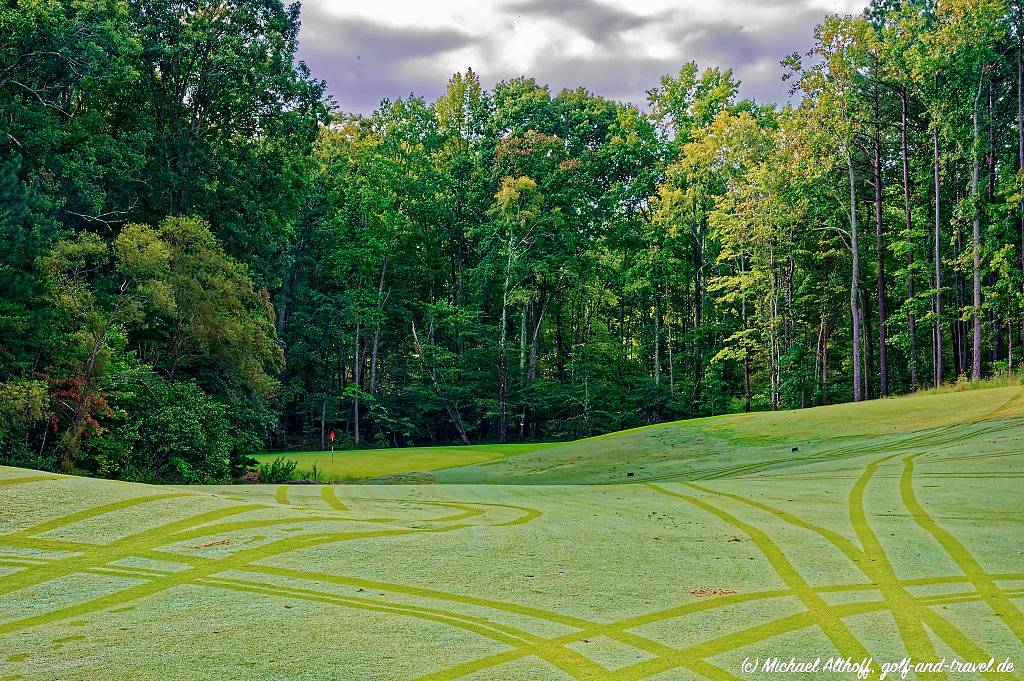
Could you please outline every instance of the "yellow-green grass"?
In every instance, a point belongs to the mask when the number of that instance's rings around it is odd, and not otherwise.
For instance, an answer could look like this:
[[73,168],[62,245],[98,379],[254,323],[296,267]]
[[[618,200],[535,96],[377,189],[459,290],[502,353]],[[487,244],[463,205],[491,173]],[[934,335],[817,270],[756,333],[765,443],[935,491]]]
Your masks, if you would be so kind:
[[928,394],[855,404],[850,403],[805,410],[727,415],[652,426],[591,438],[481,466],[474,465],[437,472],[437,481],[450,483],[589,484],[650,481],[684,476],[695,480],[730,476],[737,471],[762,471],[810,464],[820,457],[827,461],[870,451],[884,451],[898,443],[932,442],[938,439],[955,443],[974,431],[1024,415],[1024,388],[1014,386],[997,389]]
[[[747,658],[873,657],[874,679],[882,661],[1013,661],[1016,672],[986,678],[1020,678],[1024,654],[1024,391],[1021,387],[889,400],[793,413],[722,417],[631,431],[429,474],[446,484],[176,487],[127,484],[0,468],[0,679],[241,679],[452,680],[853,678],[853,674],[775,674],[743,671]],[[974,674],[911,674],[910,679],[982,678]]]
[[427,447],[392,449],[371,449],[363,450],[263,453],[253,456],[260,463],[270,463],[279,458],[295,461],[299,472],[310,473],[315,465],[323,481],[354,481],[399,476],[411,473],[423,473],[442,469],[481,463],[541,450],[555,445],[549,443],[481,445],[443,447]]

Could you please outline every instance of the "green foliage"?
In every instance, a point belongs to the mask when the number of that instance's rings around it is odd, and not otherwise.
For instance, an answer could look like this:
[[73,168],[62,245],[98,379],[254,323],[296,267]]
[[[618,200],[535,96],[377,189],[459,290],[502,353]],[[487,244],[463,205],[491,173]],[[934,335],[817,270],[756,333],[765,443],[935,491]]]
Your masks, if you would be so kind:
[[166,218],[156,229],[143,225],[128,225],[120,232],[113,245],[118,272],[129,286],[135,286],[138,309],[127,325],[146,345],[146,353],[159,358],[155,366],[172,380],[181,375],[192,377],[213,393],[225,388],[240,390],[258,400],[268,400],[276,388],[275,374],[282,366],[282,354],[276,342],[272,309],[265,293],[256,290],[245,266],[228,257],[204,220],[192,218]]
[[143,414],[139,424],[138,441],[126,477],[133,478],[149,473],[160,479],[177,481],[190,484],[224,482],[228,477],[228,461],[231,444],[228,434],[227,410],[207,395],[192,381],[169,384],[156,382],[154,391],[140,396],[133,412]]
[[276,0],[177,3],[166,0],[31,0],[0,8],[0,330],[0,458],[121,478],[183,482],[223,480],[243,472],[250,451],[303,447],[354,447],[579,438],[660,421],[739,410],[794,408],[911,390],[967,373],[972,360],[987,375],[1019,367],[1024,289],[1024,212],[1016,90],[1021,41],[1020,8],[998,0],[927,3],[875,0],[861,16],[831,16],[816,29],[813,53],[784,60],[795,103],[781,108],[744,100],[731,70],[688,63],[649,90],[647,110],[572,88],[558,93],[528,77],[483,87],[474,71],[456,74],[436,102],[415,97],[386,101],[368,116],[336,112],[321,83],[296,58],[300,5]]
[[227,409],[204,392],[192,381],[168,382],[142,367],[134,366],[121,374],[122,381],[107,397],[112,410],[108,418],[103,419],[103,429],[86,438],[82,445],[82,455],[78,465],[84,472],[107,477],[145,482],[164,481],[191,484],[211,484],[228,481],[231,444]]
[[259,475],[260,482],[264,483],[277,484],[287,482],[296,479],[296,471],[298,463],[294,460],[287,459],[283,457],[278,457],[268,464],[259,464],[257,468]]
[[0,459],[15,465],[30,467],[39,467],[40,461],[37,453],[32,450],[32,434],[41,428],[45,428],[49,404],[48,388],[45,382],[36,380],[19,380],[9,383],[0,383]]
[[[329,107],[322,85],[295,59],[300,7],[273,0],[249,3],[82,0],[74,3],[32,0],[0,7],[0,230],[0,381],[4,386],[46,385],[41,419],[3,419],[2,462],[31,460],[36,466],[152,480],[219,481],[264,439],[275,419],[271,406],[283,361],[267,286],[278,283],[305,195],[311,149]],[[145,375],[146,394],[130,392],[140,375]],[[188,398],[199,411],[192,413],[174,400]],[[167,428],[163,445],[150,433]]]

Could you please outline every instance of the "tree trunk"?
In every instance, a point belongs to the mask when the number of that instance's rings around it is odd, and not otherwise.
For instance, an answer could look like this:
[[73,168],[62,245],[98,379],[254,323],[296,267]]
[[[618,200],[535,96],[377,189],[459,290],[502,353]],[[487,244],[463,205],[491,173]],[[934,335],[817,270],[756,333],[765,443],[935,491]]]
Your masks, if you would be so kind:
[[[362,359],[360,351],[361,337],[361,321],[357,319],[354,337],[353,383],[357,392],[361,387],[361,381]],[[357,446],[361,442],[360,423],[360,401],[358,395],[353,398],[353,412],[354,442]]]
[[972,380],[980,380],[982,363],[981,352],[981,283],[980,260],[981,221],[979,189],[980,161],[979,155],[980,139],[979,106],[982,89],[980,82],[974,104],[972,120],[973,124],[973,162],[971,184],[971,196],[974,203],[973,207],[972,256],[973,269],[972,314]]
[[539,335],[546,310],[545,294],[542,291],[540,303],[540,313],[536,316],[531,340],[529,362],[527,376],[528,383],[532,383],[536,379],[538,370],[539,350]]
[[[545,310],[544,300],[545,296],[542,288],[540,299],[540,313],[536,313],[536,304],[531,304],[531,318],[533,326],[529,349],[529,357],[527,361],[524,388],[528,388],[536,378],[539,349],[539,334]],[[520,441],[524,440],[524,434],[527,418],[527,392],[524,390],[521,406],[520,421]]]
[[277,336],[282,339],[287,324],[290,307],[299,273],[302,254],[303,243],[301,237],[296,240],[292,263],[288,274],[281,291],[277,313]]
[[434,386],[435,392],[456,428],[460,437],[464,444],[469,445],[470,443],[463,423],[457,405],[453,405],[446,395],[440,380],[437,375],[436,368],[425,358],[423,347],[420,342],[414,322],[412,322],[411,327],[415,351],[422,360],[427,369],[429,375]]
[[866,401],[872,399],[872,383],[871,379],[873,374],[874,358],[872,345],[870,341],[873,337],[873,331],[871,306],[871,299],[868,293],[868,288],[862,280],[859,286],[858,292],[860,304],[860,316],[862,327],[863,368],[862,374],[863,380],[863,396]]
[[563,309],[563,303],[562,296],[558,296],[555,311],[556,360],[556,367],[559,381],[563,383],[567,380],[566,366],[567,356],[567,352],[565,347]]
[[627,358],[628,348],[625,340],[626,336],[625,329],[625,307],[626,293],[624,284],[619,300],[619,343],[620,347],[619,358],[619,370],[621,374],[623,367],[623,361]]
[[321,451],[326,450],[326,399],[324,396],[321,401],[320,430],[320,437]]
[[905,207],[905,228],[908,242],[907,261],[908,268],[907,285],[907,292],[909,305],[908,320],[909,359],[911,380],[911,391],[916,392],[919,388],[917,368],[917,345],[914,278],[914,255],[911,185],[908,143],[908,99],[906,89],[901,87],[901,154]]
[[525,384],[526,376],[527,354],[527,317],[529,309],[529,305],[525,302],[522,308],[520,328],[519,366],[519,378],[521,384]]
[[694,382],[693,399],[695,403],[699,399],[704,371],[703,331],[701,327],[703,323],[705,282],[702,276],[703,258],[704,253],[703,224],[698,222],[698,227],[694,231],[694,295],[694,355]]
[[370,394],[376,394],[378,357],[381,325],[382,325],[383,308],[388,297],[385,293],[384,288],[385,277],[389,259],[385,256],[382,263],[378,287],[378,303],[377,307],[378,313],[375,323],[371,354],[369,390]]
[[669,375],[669,395],[675,394],[674,367],[672,321],[673,317],[668,277],[666,276],[664,282],[664,298],[666,310],[665,322],[666,334],[667,338],[666,345]]
[[934,259],[935,277],[934,312],[935,316],[933,329],[935,345],[935,354],[933,363],[934,371],[934,381],[935,387],[941,385],[943,378],[943,358],[941,312],[942,308],[941,293],[942,284],[941,273],[941,194],[940,171],[939,136],[937,124],[933,120],[933,163],[934,185]]
[[654,349],[654,358],[653,375],[655,384],[660,386],[660,307],[657,289],[655,287],[654,296],[653,331]]
[[371,349],[370,374],[368,389],[369,394],[376,394],[378,359],[380,335],[380,329],[379,326],[375,329]]
[[863,400],[861,356],[860,316],[860,310],[858,292],[860,276],[860,269],[856,199],[857,201],[854,170],[852,154],[848,154],[848,166],[850,190],[850,227],[852,263],[851,270],[851,289],[850,302],[853,336],[853,346],[852,350],[853,368],[854,401],[859,402]]
[[522,442],[524,434],[526,411],[525,388],[528,384],[527,367],[527,328],[528,314],[533,304],[524,303],[521,316],[520,333],[519,381],[520,385],[520,404],[519,427],[519,441]]
[[507,411],[508,389],[507,350],[508,294],[510,284],[510,275],[507,271],[503,290],[502,305],[499,328],[499,364],[498,368],[499,378],[498,407],[498,428],[499,442],[504,444],[507,440]]
[[[744,333],[743,342],[743,379],[744,401],[744,409],[745,413],[749,413],[751,409],[751,392],[750,371],[749,344]],[[745,333],[748,327],[748,323],[746,299],[746,291],[744,288],[741,298],[741,314],[742,328]],[[745,260],[741,255],[740,262],[740,272],[745,274]]]
[[873,157],[872,161],[873,173],[876,239],[876,259],[878,311],[878,333],[879,353],[880,393],[881,397],[888,397],[889,388],[886,320],[887,314],[886,299],[884,228],[882,198],[882,171],[880,117],[877,90],[875,96],[875,125],[873,143]]
[[[824,315],[819,324],[819,331],[816,343],[815,354],[814,378],[815,384],[815,394],[820,396],[821,384],[822,350],[825,322]],[[820,404],[820,400],[815,399],[815,405]]]
[[781,404],[781,372],[780,361],[781,355],[779,337],[779,293],[778,270],[775,261],[774,246],[769,246],[770,253],[769,268],[770,291],[769,298],[770,311],[769,334],[770,367],[771,401],[773,411],[779,411]]
[[828,324],[825,330],[822,347],[822,404],[827,405],[830,403],[829,377],[829,344],[831,333],[831,325]]
[[1007,325],[1007,351],[1008,373],[1012,375],[1014,366],[1013,357],[1013,324],[1008,322]]
[[[1020,172],[1024,174],[1024,45],[1021,41],[1024,37],[1024,26],[1018,26],[1017,75],[1017,100],[1018,168]],[[1020,259],[1022,272],[1024,269],[1024,201],[1019,206],[1020,214],[1019,218],[1020,236]],[[1012,327],[1011,326],[1010,336],[1012,340]],[[1024,335],[1021,340],[1024,342]]]
[[[954,373],[957,378],[968,373],[969,357],[968,345],[969,323],[961,319],[962,315],[958,315],[952,322],[952,330],[954,362]],[[962,272],[954,269],[953,278],[954,299],[955,309],[961,312],[967,308],[964,279]],[[966,249],[963,234],[959,232],[956,237],[954,256],[961,258]]]
[[987,121],[987,133],[988,141],[986,153],[986,165],[988,185],[987,188],[987,199],[988,205],[993,205],[995,198],[996,185],[995,162],[995,148],[994,107],[994,87],[991,78],[988,85],[986,109]]

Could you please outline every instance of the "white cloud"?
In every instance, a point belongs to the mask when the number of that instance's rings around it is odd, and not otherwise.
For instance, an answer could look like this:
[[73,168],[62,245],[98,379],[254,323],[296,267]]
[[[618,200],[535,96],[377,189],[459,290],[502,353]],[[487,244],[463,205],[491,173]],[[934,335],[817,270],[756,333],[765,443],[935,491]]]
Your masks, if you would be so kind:
[[411,92],[432,98],[441,92],[451,73],[473,67],[487,84],[519,75],[536,76],[555,90],[581,85],[603,95],[642,103],[645,89],[686,60],[733,69],[745,81],[743,93],[765,98],[783,99],[785,89],[779,81],[778,61],[789,52],[809,48],[814,24],[828,14],[859,12],[864,0],[482,0],[379,0],[357,3],[346,0],[304,0],[300,55],[328,85],[344,109],[370,111],[380,98],[405,96]]

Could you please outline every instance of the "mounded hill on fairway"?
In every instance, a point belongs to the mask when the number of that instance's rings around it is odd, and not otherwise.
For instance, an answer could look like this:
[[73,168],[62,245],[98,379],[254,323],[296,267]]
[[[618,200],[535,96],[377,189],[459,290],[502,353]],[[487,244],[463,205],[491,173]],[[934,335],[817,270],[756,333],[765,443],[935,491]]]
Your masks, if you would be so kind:
[[622,433],[430,474],[448,484],[173,488],[83,479],[17,469],[0,469],[0,679],[606,679],[779,678],[742,669],[745,658],[874,657],[873,665],[910,656],[916,662],[1006,660],[1024,670],[1024,390],[1015,388],[933,395],[789,413],[720,417]]
[[645,427],[565,444],[531,454],[440,471],[435,476],[438,482],[459,483],[548,484],[593,484],[650,481],[680,477],[697,480],[731,477],[741,473],[765,472],[823,461],[831,468],[841,465],[837,459],[895,447],[912,447],[917,440],[930,447],[953,446],[966,437],[980,435],[992,428],[1002,429],[1005,419],[1024,416],[1024,398],[1019,399],[1020,387],[915,396],[856,404],[852,403],[795,411],[728,415]]

